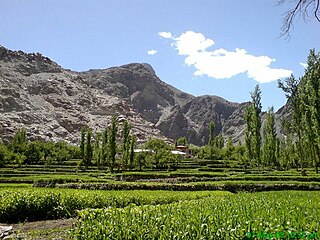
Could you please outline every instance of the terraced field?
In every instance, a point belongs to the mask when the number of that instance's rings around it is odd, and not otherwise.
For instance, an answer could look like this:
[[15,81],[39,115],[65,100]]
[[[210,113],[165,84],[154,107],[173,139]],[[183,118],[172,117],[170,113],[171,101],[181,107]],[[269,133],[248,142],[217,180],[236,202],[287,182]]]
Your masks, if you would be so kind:
[[[94,167],[84,170],[79,168],[75,160],[59,165],[8,166],[0,169],[0,223],[11,223],[40,220],[60,219],[73,217],[74,228],[70,226],[59,233],[54,228],[55,236],[60,233],[64,238],[79,239],[240,239],[271,239],[270,234],[276,239],[288,239],[299,234],[306,239],[318,239],[320,206],[318,200],[320,196],[320,174],[316,174],[312,169],[305,169],[307,174],[303,176],[298,170],[280,171],[269,169],[245,169],[234,161],[185,159],[176,171],[157,171],[150,169],[141,171],[110,173],[105,170]],[[30,238],[50,239],[50,233],[47,238],[40,233]]]
[[299,239],[318,239],[318,233],[320,229],[320,207],[319,202],[320,192],[315,193],[290,191],[282,192],[226,194],[217,194],[211,197],[195,200],[188,200],[169,204],[136,206],[130,205],[124,208],[110,208],[95,210],[88,209],[81,211],[72,234],[76,239],[196,239]]

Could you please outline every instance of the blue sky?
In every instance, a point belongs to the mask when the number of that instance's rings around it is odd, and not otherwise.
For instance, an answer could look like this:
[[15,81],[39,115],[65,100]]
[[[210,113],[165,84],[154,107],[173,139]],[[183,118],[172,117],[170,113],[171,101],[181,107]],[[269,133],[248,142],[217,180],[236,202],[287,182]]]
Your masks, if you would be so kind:
[[39,52],[55,61],[63,67],[79,71],[117,66],[133,62],[146,62],[152,65],[159,77],[165,82],[194,95],[218,95],[230,101],[241,102],[250,100],[250,93],[258,83],[262,91],[262,102],[264,110],[273,105],[277,109],[285,103],[285,97],[277,85],[276,79],[286,77],[292,73],[298,77],[303,75],[304,69],[301,63],[305,63],[309,50],[313,48],[319,51],[320,36],[319,25],[312,17],[307,23],[300,19],[295,23],[290,40],[279,38],[283,15],[291,6],[287,4],[277,7],[277,0],[118,0],[0,0],[0,44],[12,50],[22,50],[28,52]]

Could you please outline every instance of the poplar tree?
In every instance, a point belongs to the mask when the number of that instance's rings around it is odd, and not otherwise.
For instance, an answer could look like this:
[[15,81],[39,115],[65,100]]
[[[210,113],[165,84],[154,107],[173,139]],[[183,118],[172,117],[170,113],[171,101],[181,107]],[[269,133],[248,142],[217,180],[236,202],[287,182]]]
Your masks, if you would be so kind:
[[215,146],[216,144],[216,148],[221,149],[224,147],[224,141],[223,137],[221,133],[218,133],[220,134],[216,137]]
[[279,80],[278,83],[278,87],[282,89],[284,92],[289,104],[291,112],[291,130],[294,135],[295,139],[296,138],[295,142],[297,154],[301,165],[301,169],[303,169],[304,165],[303,148],[303,143],[302,139],[303,133],[303,124],[301,104],[301,98],[299,94],[299,87],[300,79],[297,79],[292,75],[283,82]]
[[278,162],[276,157],[277,151],[277,137],[275,125],[275,119],[274,108],[272,107],[268,109],[267,115],[265,123],[263,127],[263,135],[262,156],[262,161],[264,165],[274,166],[278,166]]
[[109,149],[108,128],[105,128],[105,129],[102,135],[102,139],[101,154],[101,164],[104,166],[108,165],[109,153]]
[[[246,107],[244,115],[245,120],[246,124],[245,135],[245,142],[247,159],[251,162],[252,161],[254,157],[253,152],[253,140],[252,121],[253,109],[252,111],[252,106],[250,103],[250,105]],[[250,162],[246,161],[244,162],[245,166]]]
[[81,128],[81,132],[80,145],[80,152],[83,164],[85,161],[85,138],[86,132],[84,128]]
[[261,129],[261,115],[260,117],[262,107],[261,102],[261,92],[259,86],[257,84],[253,93],[251,93],[252,102],[253,110],[252,126],[253,134],[253,151],[255,160],[259,165],[261,162],[261,135],[260,133]]
[[118,125],[117,116],[113,116],[112,118],[112,122],[110,132],[109,139],[110,163],[110,169],[112,173],[115,165],[115,164],[117,149],[116,136],[117,138]]
[[135,154],[134,150],[136,145],[136,138],[133,134],[131,137],[130,146],[129,164],[129,168],[132,169],[134,166],[134,160]]
[[26,152],[27,144],[27,137],[26,130],[27,129],[23,128],[19,130],[15,133],[15,134],[13,139],[11,143],[11,151],[12,149],[14,153],[24,153],[25,150]]
[[316,54],[314,50],[311,50],[308,59],[308,65],[306,69],[305,74],[302,78],[300,82],[299,89],[299,94],[301,101],[301,113],[303,121],[303,125],[305,143],[304,146],[308,146],[308,149],[304,148],[305,152],[305,157],[309,159],[314,166],[317,173],[318,169],[320,154],[320,53]]
[[122,164],[125,169],[128,165],[128,161],[130,144],[130,131],[131,127],[128,121],[126,120],[124,123],[123,127],[122,138]]
[[92,162],[93,153],[91,139],[92,141],[92,133],[91,129],[88,129],[86,135],[85,152],[85,161],[84,163],[86,168],[93,163]]
[[251,98],[252,100],[250,105],[246,108],[245,113],[246,130],[245,135],[245,140],[247,149],[247,153],[249,160],[257,165],[261,165],[261,136],[260,132],[261,128],[261,115],[260,117],[262,107],[261,104],[261,92],[259,86],[260,85],[256,85],[255,89],[251,94]]
[[96,162],[98,168],[102,167],[101,166],[101,133],[97,132],[95,135],[94,148],[94,158]]

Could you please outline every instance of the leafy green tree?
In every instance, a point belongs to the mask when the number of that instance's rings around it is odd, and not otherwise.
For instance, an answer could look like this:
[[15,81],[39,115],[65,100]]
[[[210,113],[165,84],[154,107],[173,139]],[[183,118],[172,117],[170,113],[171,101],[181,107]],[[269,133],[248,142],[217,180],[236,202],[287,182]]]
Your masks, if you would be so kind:
[[[246,107],[244,115],[245,120],[246,124],[245,135],[245,142],[247,157],[249,161],[252,161],[254,159],[253,142],[253,131],[252,127],[253,117],[253,107],[251,103],[250,105]],[[250,162],[246,161],[246,165]]]
[[38,141],[33,141],[29,143],[28,142],[27,147],[25,153],[26,158],[25,163],[30,164],[35,164],[39,163],[41,159],[43,156],[42,147],[42,143]]
[[164,140],[158,139],[152,139],[145,143],[144,147],[152,151],[152,154],[149,155],[153,157],[151,157],[153,161],[152,162],[155,167],[158,168],[165,164],[166,164],[167,160],[166,158],[170,152],[170,147]]
[[68,161],[71,157],[71,155],[69,151],[69,147],[67,143],[68,142],[63,141],[59,141],[54,144],[54,157],[56,161],[60,164],[61,164],[65,161]]
[[292,122],[287,120],[288,119],[282,119],[281,122],[281,126],[283,134],[283,138],[281,139],[280,140],[280,165],[286,169],[293,168],[298,168],[298,155],[296,150],[296,146],[294,142],[293,132],[292,127]]
[[229,138],[227,142],[225,152],[225,156],[227,159],[231,159],[235,160],[235,157],[233,156],[235,149],[235,147],[231,138]]
[[246,154],[246,149],[245,144],[244,146],[240,140],[238,143],[239,144],[235,146],[235,151],[234,149],[236,156],[236,161],[237,159],[239,163],[244,165],[245,167],[249,164],[246,162],[247,158],[245,152]]
[[128,121],[126,120],[124,123],[123,127],[122,136],[122,166],[125,168],[127,168],[128,164],[129,153],[130,149],[130,144],[131,140],[130,135],[130,131],[131,127]]
[[19,167],[23,167],[22,166],[26,159],[26,156],[24,154],[16,153],[12,153],[13,158],[14,158],[16,163],[17,163]]
[[310,159],[310,161],[315,168],[316,172],[318,172],[318,167],[320,159],[320,93],[320,51],[317,55],[314,50],[311,50],[308,59],[308,65],[304,75],[300,80],[299,89],[300,106],[303,123],[301,126],[303,129],[303,134],[305,157]]
[[261,104],[261,92],[259,86],[260,85],[256,85],[255,89],[251,94],[251,98],[252,100],[250,105],[246,108],[245,113],[246,129],[245,136],[245,140],[247,149],[248,157],[250,161],[255,163],[257,166],[261,164],[261,133],[260,135],[261,127],[261,115],[260,117],[262,107]]
[[52,164],[52,161],[55,154],[54,155],[55,151],[55,144],[52,142],[42,142],[42,146],[41,146],[42,148],[43,156],[45,164],[48,165]]
[[277,137],[275,125],[275,118],[274,109],[272,106],[268,111],[266,119],[265,124],[263,127],[263,136],[262,155],[262,159],[263,159],[262,163],[266,166],[266,165],[273,166],[279,166],[277,157],[276,159],[277,143]]
[[9,161],[10,157],[10,152],[6,145],[2,144],[0,144],[0,167],[4,167],[7,162]]
[[301,107],[302,103],[301,102],[301,98],[299,93],[299,89],[300,79],[295,79],[293,75],[292,75],[283,82],[279,80],[278,83],[278,87],[282,89],[284,92],[289,104],[291,112],[291,130],[294,135],[295,139],[295,143],[298,157],[300,161],[301,167],[303,169],[305,163],[303,153],[304,149],[303,138],[303,116]]
[[92,141],[92,133],[91,129],[88,129],[86,134],[85,151],[85,160],[84,164],[86,168],[92,164],[93,151],[92,146],[91,139]]
[[108,132],[108,128],[106,128],[103,133],[102,138],[101,155],[101,162],[102,166],[110,165],[109,164],[108,162],[109,158],[109,143]]
[[135,152],[134,152],[136,144],[136,138],[133,134],[131,137],[130,146],[129,164],[129,168],[132,169],[133,169],[134,165],[134,162]]
[[219,133],[217,137],[216,136],[215,144],[216,148],[221,149],[224,147],[224,140],[222,134],[223,133]]
[[136,156],[135,159],[136,164],[139,166],[139,170],[142,171],[142,169],[145,165],[146,166],[147,152],[138,152],[140,153],[136,153],[135,156]]
[[115,165],[117,149],[117,145],[116,141],[118,129],[118,125],[117,116],[113,116],[112,118],[112,122],[110,132],[109,141],[109,145],[110,161],[111,159],[110,165],[110,169],[112,173]]
[[181,137],[176,140],[176,145],[185,146],[189,145],[188,144],[188,142],[186,138],[187,137]]
[[18,130],[15,134],[13,139],[11,143],[11,148],[14,153],[19,153],[23,154],[26,149],[27,145],[27,138],[26,129],[22,128],[23,129]]
[[101,133],[97,132],[95,135],[94,148],[94,159],[99,169],[101,166]]
[[81,132],[80,145],[80,149],[82,161],[84,164],[85,160],[85,144],[86,138],[85,140],[86,134],[86,130],[83,128],[81,128]]
[[261,133],[260,135],[261,127],[261,115],[260,117],[262,107],[261,102],[261,92],[259,86],[260,85],[256,85],[254,92],[251,95],[253,107],[253,126],[254,134],[253,138],[254,142],[254,149],[253,147],[254,152],[254,156],[258,164],[260,164],[261,158]]

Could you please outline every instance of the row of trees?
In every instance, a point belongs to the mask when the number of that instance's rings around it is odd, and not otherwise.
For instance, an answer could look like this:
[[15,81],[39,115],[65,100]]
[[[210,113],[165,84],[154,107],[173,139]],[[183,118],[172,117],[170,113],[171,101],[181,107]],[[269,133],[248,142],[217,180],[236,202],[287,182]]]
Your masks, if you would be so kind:
[[10,143],[6,144],[0,144],[0,166],[4,166],[5,164],[12,163],[18,164],[20,166],[23,164],[40,164],[44,163],[48,165],[55,163],[61,163],[70,159],[79,158],[80,154],[78,147],[70,145],[63,141],[56,142],[34,141],[28,141],[26,131],[26,129],[21,129],[15,133],[14,137]]
[[251,103],[245,108],[244,119],[246,124],[244,144],[240,143],[235,146],[230,138],[224,147],[224,140],[220,133],[217,137],[214,134],[215,125],[213,121],[209,125],[209,140],[207,145],[198,149],[198,154],[199,158],[217,159],[234,159],[241,163],[246,167],[271,167],[288,169],[301,167],[302,171],[305,166],[314,167],[317,173],[318,172],[320,153],[320,55],[311,50],[308,59],[308,66],[303,77],[297,80],[293,75],[284,81],[278,81],[279,88],[283,90],[288,99],[289,113],[289,117],[281,119],[280,131],[277,133],[274,108],[270,107],[266,114],[262,114],[261,95],[261,91],[258,84],[251,94]]
[[109,167],[112,173],[116,165],[116,157],[117,153],[121,153],[121,161],[117,163],[117,167],[123,169],[132,169],[134,166],[134,151],[136,144],[136,140],[135,136],[130,133],[131,127],[129,122],[127,121],[124,122],[121,136],[121,143],[120,147],[117,143],[118,127],[118,121],[116,116],[113,116],[112,119],[111,126],[105,129],[102,133],[98,132],[93,136],[91,129],[81,129],[80,151],[81,153],[81,165],[83,165],[87,168],[89,166],[94,164],[98,166],[99,168],[104,167]]
[[120,132],[118,124],[117,117],[113,115],[111,126],[102,132],[92,133],[91,129],[81,129],[80,149],[81,161],[81,165],[87,167],[94,164],[100,168],[108,167],[112,173],[115,169],[120,170],[131,170],[138,167],[141,171],[143,167],[161,169],[174,168],[178,163],[180,158],[176,155],[172,154],[173,147],[168,144],[164,141],[159,139],[152,139],[142,145],[140,151],[135,152],[136,146],[136,137],[131,132],[131,126],[128,121],[124,121],[123,126]]
[[257,85],[255,89],[251,94],[252,102],[247,108],[245,113],[246,129],[245,138],[247,158],[246,165],[263,166],[272,166],[288,168],[292,168],[300,166],[302,169],[306,166],[313,166],[318,173],[320,150],[320,55],[316,53],[312,50],[308,58],[308,66],[303,77],[297,80],[294,76],[287,78],[284,82],[280,81],[278,83],[279,87],[285,92],[290,108],[290,115],[289,119],[282,119],[281,126],[281,131],[282,135],[278,138],[275,125],[275,116],[273,108],[269,108],[266,117],[265,123],[261,132],[261,91]]
[[302,78],[296,79],[293,75],[284,82],[279,82],[279,86],[285,93],[290,104],[291,112],[291,121],[283,123],[287,139],[285,139],[286,145],[289,147],[288,152],[295,151],[295,156],[289,156],[289,162],[298,162],[302,168],[306,165],[312,163],[318,173],[320,153],[320,53],[316,54],[314,50],[312,50],[309,55],[307,65],[304,76]]
[[[312,166],[318,171],[320,158],[320,55],[311,50],[308,60],[308,66],[303,77],[299,79],[292,76],[283,82],[279,81],[279,87],[285,92],[290,108],[290,117],[281,120],[281,134],[277,133],[275,123],[275,115],[273,107],[269,108],[262,121],[261,90],[258,85],[251,94],[251,102],[245,110],[244,119],[246,123],[244,142],[235,146],[230,138],[226,143],[221,134],[214,136],[215,125],[213,121],[209,125],[209,140],[207,146],[199,147],[190,144],[189,146],[199,158],[218,159],[231,159],[236,160],[247,167],[259,167],[294,168]],[[8,145],[0,144],[0,165],[10,162],[15,162],[19,164],[35,164],[43,161],[49,165],[53,161],[62,162],[72,158],[81,159],[81,165],[87,168],[91,165],[96,165],[100,168],[107,167],[112,171],[116,168],[123,170],[137,168],[141,169],[146,166],[160,168],[175,167],[182,158],[170,152],[175,148],[158,139],[152,139],[140,147],[146,150],[135,153],[136,139],[131,133],[131,127],[128,121],[124,122],[120,133],[116,115],[112,119],[111,126],[100,133],[93,134],[91,129],[81,129],[80,147],[72,146],[64,142],[42,142],[38,141],[28,142],[25,129],[21,130],[16,133],[12,141]],[[182,137],[176,141],[176,145],[188,145],[186,137]]]
[[152,139],[141,146],[141,151],[135,152],[136,144],[136,137],[131,132],[131,126],[128,121],[124,121],[122,128],[119,130],[118,120],[116,116],[113,116],[110,127],[106,128],[103,132],[99,132],[93,133],[91,129],[82,128],[80,134],[80,146],[74,146],[62,141],[58,142],[34,141],[28,141],[25,128],[17,131],[12,141],[8,144],[0,144],[0,167],[9,164],[17,164],[20,166],[24,164],[62,164],[66,161],[73,159],[79,160],[79,166],[86,169],[91,166],[96,166],[99,168],[108,168],[112,173],[115,169],[120,170],[131,170],[138,167],[141,171],[143,167],[162,169],[175,168],[182,158],[171,153],[174,148],[161,139]]

